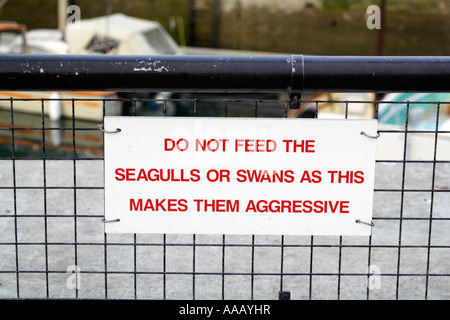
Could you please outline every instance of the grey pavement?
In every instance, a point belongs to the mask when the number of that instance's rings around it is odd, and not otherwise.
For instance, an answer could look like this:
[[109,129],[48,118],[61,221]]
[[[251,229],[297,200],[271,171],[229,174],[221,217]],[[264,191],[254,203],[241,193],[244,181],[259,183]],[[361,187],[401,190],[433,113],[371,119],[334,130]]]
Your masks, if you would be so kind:
[[[450,187],[450,163],[436,163],[434,184],[437,192],[375,192],[373,214],[375,223],[371,237],[305,236],[198,235],[130,235],[104,234],[103,221],[103,189],[73,189],[74,177],[73,160],[46,160],[46,186],[70,188],[43,188],[43,161],[15,160],[16,190],[14,200],[12,160],[2,160],[0,164],[0,298],[76,298],[99,299],[109,298],[132,299],[277,299],[280,289],[291,291],[291,299],[366,299],[368,294],[370,299],[423,299],[426,291],[428,299],[450,299],[450,293],[450,220],[450,192],[443,192]],[[103,187],[103,162],[95,160],[76,160],[76,185],[80,187]],[[431,189],[433,163],[406,163],[404,189]],[[401,163],[377,163],[375,189],[388,188],[401,189],[403,168]],[[430,214],[435,218],[447,219],[429,221]],[[378,276],[367,277],[368,270]],[[279,275],[283,258],[283,275]],[[405,219],[400,221],[400,211]],[[79,281],[77,290],[75,275]]]

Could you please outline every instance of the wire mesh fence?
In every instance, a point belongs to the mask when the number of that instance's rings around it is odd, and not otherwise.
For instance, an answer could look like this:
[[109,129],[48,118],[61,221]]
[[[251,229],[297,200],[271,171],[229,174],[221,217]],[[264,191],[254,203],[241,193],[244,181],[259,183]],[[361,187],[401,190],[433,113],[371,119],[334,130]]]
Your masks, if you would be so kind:
[[[344,100],[338,95],[311,96],[295,100],[279,95],[202,95],[173,94],[149,98],[45,98],[15,97],[2,99],[0,138],[0,298],[89,299],[304,299],[448,299],[450,283],[450,237],[448,233],[450,220],[450,139],[448,101],[380,100],[371,95]],[[123,116],[138,116],[321,118],[379,118],[372,232],[371,236],[303,236],[140,234],[104,234],[103,132],[98,129],[103,117],[118,108]],[[91,119],[83,114],[82,107],[100,109],[100,118]],[[59,119],[52,119],[52,102],[67,110]]]

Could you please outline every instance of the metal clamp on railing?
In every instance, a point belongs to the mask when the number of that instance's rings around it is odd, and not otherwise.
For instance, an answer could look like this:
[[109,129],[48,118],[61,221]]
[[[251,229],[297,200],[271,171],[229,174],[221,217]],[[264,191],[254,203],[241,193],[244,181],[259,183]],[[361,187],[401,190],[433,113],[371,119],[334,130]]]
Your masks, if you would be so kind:
[[301,95],[299,94],[291,94],[290,97],[290,109],[299,109],[301,102],[300,104]]

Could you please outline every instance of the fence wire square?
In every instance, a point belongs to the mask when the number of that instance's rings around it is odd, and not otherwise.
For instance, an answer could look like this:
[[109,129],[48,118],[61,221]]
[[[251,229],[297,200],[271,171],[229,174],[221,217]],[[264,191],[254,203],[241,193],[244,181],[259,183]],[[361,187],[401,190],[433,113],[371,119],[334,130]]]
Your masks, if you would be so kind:
[[[450,214],[450,131],[445,131],[443,119],[449,114],[449,105],[440,101],[430,101],[428,111],[432,119],[426,128],[415,125],[417,113],[412,111],[413,102],[390,102],[392,110],[403,107],[403,119],[396,125],[379,124],[379,143],[377,152],[372,235],[367,237],[325,236],[110,234],[104,234],[103,134],[99,129],[100,121],[79,118],[79,105],[87,100],[26,99],[2,99],[3,107],[0,116],[0,298],[17,299],[39,298],[50,299],[218,299],[278,299],[281,292],[289,292],[292,299],[449,299],[450,277]],[[385,101],[353,101],[302,99],[296,104],[286,97],[257,95],[229,96],[212,95],[189,97],[181,95],[162,99],[91,99],[102,108],[102,116],[108,114],[110,103],[121,103],[125,116],[241,117],[310,118],[378,118]],[[69,109],[69,115],[52,121],[48,115],[50,104],[56,101],[64,102]],[[33,104],[34,113],[23,113],[19,105]]]

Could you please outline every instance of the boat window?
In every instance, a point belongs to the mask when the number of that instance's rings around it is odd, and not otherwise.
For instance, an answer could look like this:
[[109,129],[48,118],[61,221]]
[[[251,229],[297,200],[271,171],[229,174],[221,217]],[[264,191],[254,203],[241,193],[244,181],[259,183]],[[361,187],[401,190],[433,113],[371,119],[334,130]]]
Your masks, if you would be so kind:
[[21,30],[6,30],[0,32],[0,53],[5,54],[20,54],[25,52],[25,43],[24,36]]
[[89,43],[86,48],[89,51],[97,53],[106,54],[108,53],[119,46],[119,42],[117,40],[107,37],[96,35]]
[[160,29],[154,29],[143,33],[144,36],[149,43],[152,48],[160,54],[175,54],[176,52],[169,42],[166,37]]

